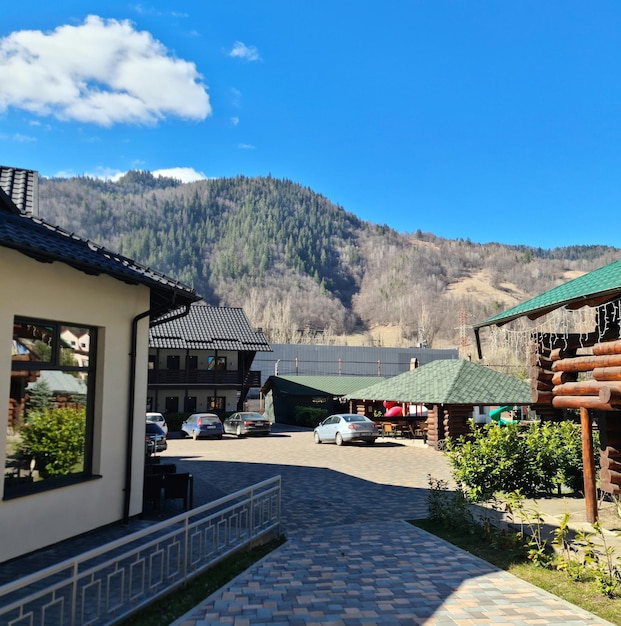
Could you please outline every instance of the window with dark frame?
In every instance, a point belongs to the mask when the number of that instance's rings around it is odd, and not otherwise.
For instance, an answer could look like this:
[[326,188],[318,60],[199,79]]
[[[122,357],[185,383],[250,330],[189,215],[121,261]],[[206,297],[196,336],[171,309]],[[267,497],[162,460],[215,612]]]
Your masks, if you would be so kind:
[[212,356],[208,356],[207,361],[207,366],[208,370],[212,370],[222,371],[226,370],[227,366],[227,358],[224,356],[217,356],[219,357]]
[[[69,484],[90,478],[92,474],[93,421],[95,363],[97,333],[95,328],[53,321],[15,317],[11,350],[11,376],[4,486],[4,498],[8,499]],[[79,343],[73,340],[79,336]]]
[[207,398],[208,407],[213,410],[218,410],[225,411],[225,397],[211,396]]

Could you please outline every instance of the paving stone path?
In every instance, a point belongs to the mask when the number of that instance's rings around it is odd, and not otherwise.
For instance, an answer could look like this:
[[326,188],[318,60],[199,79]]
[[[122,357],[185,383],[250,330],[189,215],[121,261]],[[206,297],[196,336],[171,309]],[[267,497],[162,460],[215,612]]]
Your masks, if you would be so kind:
[[[380,624],[445,626],[452,625],[600,625],[608,623],[512,576],[409,524],[405,520],[426,517],[429,476],[451,483],[450,472],[443,455],[416,442],[380,438],[375,446],[314,444],[311,432],[278,427],[270,437],[238,439],[230,436],[214,441],[171,438],[161,461],[177,463],[178,471],[189,471],[194,475],[195,507],[279,474],[282,481],[282,528],[287,537],[286,543],[176,621],[173,626],[202,626],[225,624],[236,626],[286,625],[357,626]],[[0,566],[0,583],[114,539],[161,519],[161,514],[133,521],[128,529],[114,525]],[[178,513],[174,506],[167,506],[165,517]]]
[[512,626],[559,624],[572,626],[608,623],[506,573],[473,556],[407,523],[405,520],[426,517],[429,476],[451,482],[449,469],[442,455],[415,442],[381,439],[375,446],[314,444],[310,432],[284,431],[265,439],[224,440],[220,442],[172,441],[167,453],[188,466],[194,475],[197,490],[218,488],[227,493],[280,473],[282,480],[282,522],[288,540],[284,545],[205,600],[171,626],[205,626],[223,624],[237,626],[286,625],[349,626],[382,624],[443,626],[448,625],[502,624]]

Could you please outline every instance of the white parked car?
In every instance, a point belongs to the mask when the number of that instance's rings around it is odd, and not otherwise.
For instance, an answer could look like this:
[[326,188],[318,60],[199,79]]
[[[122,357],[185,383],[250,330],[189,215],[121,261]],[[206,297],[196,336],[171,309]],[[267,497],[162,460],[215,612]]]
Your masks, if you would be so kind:
[[158,425],[162,429],[167,436],[168,433],[168,427],[164,417],[162,413],[156,412],[146,412],[146,422],[154,423]]

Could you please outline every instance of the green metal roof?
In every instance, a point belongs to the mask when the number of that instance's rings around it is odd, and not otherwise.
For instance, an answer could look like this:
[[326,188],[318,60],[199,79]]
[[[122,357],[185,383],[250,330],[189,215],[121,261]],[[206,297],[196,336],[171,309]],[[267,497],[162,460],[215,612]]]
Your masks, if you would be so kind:
[[611,263],[556,287],[492,317],[479,324],[474,325],[475,329],[492,325],[501,325],[520,317],[526,316],[530,319],[534,319],[563,306],[574,309],[587,305],[596,306],[604,302],[618,298],[621,294],[621,259]]
[[275,387],[282,393],[301,396],[322,394],[334,396],[341,396],[353,392],[357,389],[368,386],[375,382],[385,380],[380,377],[325,376],[270,376],[263,386],[262,390],[265,394],[270,388]]
[[456,404],[481,405],[500,405],[531,404],[531,393],[529,384],[475,363],[463,360],[437,360],[425,365],[369,387],[359,389],[346,395],[346,399],[374,400],[410,403],[455,405]]

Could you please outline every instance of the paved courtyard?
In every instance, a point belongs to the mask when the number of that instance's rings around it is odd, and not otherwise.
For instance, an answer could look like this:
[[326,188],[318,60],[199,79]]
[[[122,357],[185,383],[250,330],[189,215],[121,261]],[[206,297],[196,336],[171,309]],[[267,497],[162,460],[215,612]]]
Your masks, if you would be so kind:
[[267,438],[237,440],[228,436],[220,441],[171,440],[165,459],[179,463],[193,473],[198,501],[239,489],[280,473],[282,480],[282,519],[288,542],[208,598],[176,622],[173,626],[205,626],[227,623],[236,626],[282,625],[339,626],[398,624],[437,626],[486,624],[521,625],[561,624],[571,626],[608,623],[518,579],[410,525],[403,520],[427,517],[426,498],[429,476],[450,482],[450,472],[442,455],[416,442],[382,439],[373,447],[363,444],[338,447],[332,444],[314,444],[311,433],[282,430]]
[[170,439],[168,450],[162,454],[162,462],[175,462],[194,475],[195,504],[213,499],[277,475],[282,478],[282,519],[284,532],[310,528],[354,523],[422,518],[427,516],[427,491],[429,475],[450,481],[450,473],[443,455],[428,448],[419,441],[380,438],[374,446],[361,443],[339,447],[333,444],[314,444],[312,432],[289,430],[276,426],[276,432],[268,437],[251,437],[240,439],[230,436],[220,440]]
[[[604,625],[604,621],[510,575],[409,524],[405,520],[426,517],[429,476],[451,483],[449,469],[443,455],[424,446],[420,441],[381,439],[375,445],[357,444],[340,447],[333,444],[314,444],[312,433],[278,426],[270,437],[238,439],[229,435],[217,441],[171,438],[161,460],[194,475],[195,507],[279,474],[282,482],[282,528],[287,537],[286,543],[209,597],[172,626],[206,626],[224,624],[235,626],[362,626],[379,624],[445,626],[497,624],[519,626],[556,624],[569,626]],[[0,584],[125,534],[129,529],[114,525],[0,566]],[[161,518],[156,514],[131,521],[135,531]],[[166,508],[166,517],[180,512],[171,502]]]

